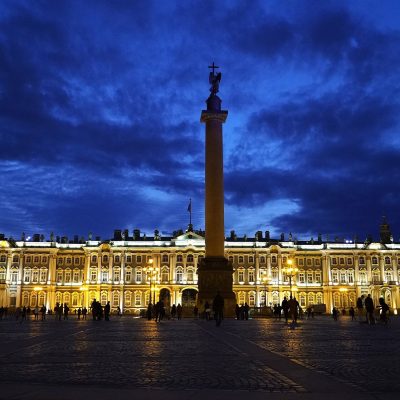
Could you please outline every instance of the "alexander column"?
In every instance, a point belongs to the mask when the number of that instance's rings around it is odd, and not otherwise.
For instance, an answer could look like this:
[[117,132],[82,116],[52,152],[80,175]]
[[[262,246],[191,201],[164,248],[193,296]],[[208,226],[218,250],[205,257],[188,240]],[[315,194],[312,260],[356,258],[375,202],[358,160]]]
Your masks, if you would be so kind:
[[202,311],[207,300],[211,306],[216,293],[220,292],[225,301],[225,316],[234,315],[234,308],[237,303],[232,289],[233,285],[233,270],[232,266],[225,257],[224,250],[225,237],[224,224],[224,194],[223,171],[223,144],[222,125],[227,119],[228,111],[221,109],[221,100],[217,95],[221,78],[221,73],[216,74],[214,69],[219,68],[213,64],[209,68],[213,69],[209,75],[210,90],[211,94],[206,101],[207,109],[202,111],[200,121],[206,124],[205,157],[205,258],[201,260],[198,269],[198,307]]

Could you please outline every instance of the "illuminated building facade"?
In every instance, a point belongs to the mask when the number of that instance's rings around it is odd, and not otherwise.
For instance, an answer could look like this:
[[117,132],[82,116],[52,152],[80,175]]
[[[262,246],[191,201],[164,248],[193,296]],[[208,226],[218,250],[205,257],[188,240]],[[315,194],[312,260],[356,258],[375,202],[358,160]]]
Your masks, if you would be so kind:
[[[69,241],[65,238],[46,241],[43,237],[36,235],[33,241],[22,240],[17,242],[0,238],[0,306],[14,307],[44,305],[52,310],[57,303],[67,303],[72,310],[84,306],[89,307],[92,299],[97,298],[104,306],[109,300],[114,312],[119,305],[123,313],[139,314],[151,300],[162,298],[166,306],[181,303],[190,313],[195,303],[197,291],[197,266],[204,254],[204,232],[187,232],[166,238],[160,237],[156,231],[154,237],[147,237],[136,230],[133,237],[129,237],[127,232],[116,231],[112,241],[80,240]],[[290,258],[298,270],[292,281],[292,289],[301,306],[324,304],[329,312],[334,305],[340,309],[355,306],[357,297],[370,292],[376,305],[379,297],[384,297],[391,308],[397,310],[400,303],[399,291],[400,271],[400,243],[394,243],[390,237],[383,237],[381,225],[381,242],[322,241],[321,237],[316,240],[298,242],[290,236],[286,241],[282,235],[280,240],[271,239],[268,233],[257,232],[254,238],[237,238],[233,231],[225,242],[225,257],[234,264],[233,288],[238,304],[248,303],[252,307],[261,307],[278,303],[290,295],[289,278],[283,271]],[[151,262],[153,272],[150,278],[149,266]]]

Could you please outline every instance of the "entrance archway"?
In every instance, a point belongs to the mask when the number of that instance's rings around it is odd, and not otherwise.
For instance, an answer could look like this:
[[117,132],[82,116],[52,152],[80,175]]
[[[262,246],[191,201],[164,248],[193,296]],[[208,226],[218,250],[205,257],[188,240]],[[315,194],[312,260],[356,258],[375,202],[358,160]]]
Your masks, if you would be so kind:
[[159,300],[160,300],[164,303],[164,307],[167,309],[169,309],[171,300],[170,301],[171,297],[169,289],[165,288],[164,288],[160,290],[159,296]]

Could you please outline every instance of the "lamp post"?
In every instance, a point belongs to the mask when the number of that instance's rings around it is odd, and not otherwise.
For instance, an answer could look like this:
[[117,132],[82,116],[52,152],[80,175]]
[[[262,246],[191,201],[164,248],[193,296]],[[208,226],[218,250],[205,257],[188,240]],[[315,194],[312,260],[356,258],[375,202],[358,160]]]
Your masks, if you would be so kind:
[[283,273],[289,277],[290,293],[291,298],[292,296],[292,278],[297,274],[298,270],[298,268],[297,267],[293,265],[293,260],[289,258],[287,261],[286,266],[282,269]]
[[[148,266],[143,269],[144,272],[148,274],[150,289],[150,303],[152,302],[153,306],[155,303],[155,295],[156,287],[157,271],[156,267],[153,266],[153,262],[154,262],[152,258],[151,257],[148,261]],[[153,291],[153,295],[152,297],[152,293]]]

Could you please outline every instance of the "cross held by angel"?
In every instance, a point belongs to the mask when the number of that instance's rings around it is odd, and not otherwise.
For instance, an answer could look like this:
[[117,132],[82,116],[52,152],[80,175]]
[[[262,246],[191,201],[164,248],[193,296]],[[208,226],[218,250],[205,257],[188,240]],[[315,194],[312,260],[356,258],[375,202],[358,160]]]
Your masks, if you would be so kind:
[[221,79],[221,72],[215,73],[215,69],[219,67],[214,64],[214,61],[211,66],[207,67],[209,68],[213,69],[212,70],[209,75],[209,82],[211,86],[210,89],[211,95],[215,95],[219,90],[219,86]]

